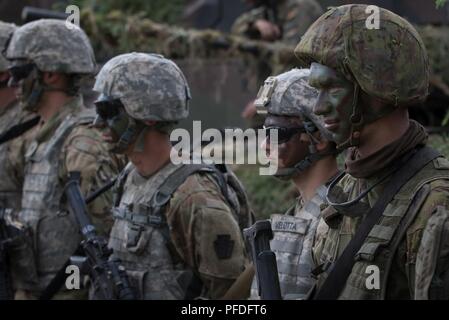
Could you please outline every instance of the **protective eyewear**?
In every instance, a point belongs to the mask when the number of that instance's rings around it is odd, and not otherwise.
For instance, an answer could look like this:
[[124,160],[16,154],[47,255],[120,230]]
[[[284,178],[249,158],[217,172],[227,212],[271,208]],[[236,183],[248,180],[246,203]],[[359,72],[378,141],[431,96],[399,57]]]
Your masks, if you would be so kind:
[[304,127],[291,127],[293,128],[277,127],[273,126],[267,127],[263,126],[266,131],[267,139],[269,140],[271,135],[275,133],[273,131],[277,132],[278,142],[278,144],[280,144],[288,142],[292,137],[298,133],[305,133],[306,131]]
[[10,67],[8,70],[12,78],[13,82],[17,83],[18,82],[28,77],[30,74],[34,69],[36,66],[32,63],[28,63],[30,64],[19,65]]

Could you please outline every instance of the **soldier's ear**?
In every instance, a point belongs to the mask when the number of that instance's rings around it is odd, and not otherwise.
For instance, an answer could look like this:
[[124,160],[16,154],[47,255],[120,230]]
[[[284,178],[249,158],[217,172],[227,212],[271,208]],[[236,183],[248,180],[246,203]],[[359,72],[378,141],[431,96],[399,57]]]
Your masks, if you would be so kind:
[[44,83],[44,84],[59,88],[67,86],[67,78],[64,74],[55,72],[43,72],[42,75],[42,79]]

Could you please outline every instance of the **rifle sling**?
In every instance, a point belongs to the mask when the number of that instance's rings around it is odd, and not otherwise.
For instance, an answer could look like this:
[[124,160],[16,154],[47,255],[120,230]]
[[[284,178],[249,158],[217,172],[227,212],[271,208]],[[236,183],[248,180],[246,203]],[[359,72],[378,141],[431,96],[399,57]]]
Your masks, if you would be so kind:
[[15,125],[10,128],[6,131],[1,134],[0,137],[0,144],[6,143],[7,142],[20,136],[35,126],[39,123],[40,117],[38,116],[31,119],[17,125]]
[[355,262],[355,255],[360,249],[366,238],[373,227],[379,220],[386,207],[393,199],[402,187],[418,172],[431,161],[437,157],[441,156],[439,152],[429,147],[423,147],[418,150],[415,149],[403,156],[398,167],[399,169],[393,173],[382,194],[377,201],[364,218],[353,237],[346,247],[341,255],[334,264],[322,286],[313,299],[316,300],[337,300],[346,283]]

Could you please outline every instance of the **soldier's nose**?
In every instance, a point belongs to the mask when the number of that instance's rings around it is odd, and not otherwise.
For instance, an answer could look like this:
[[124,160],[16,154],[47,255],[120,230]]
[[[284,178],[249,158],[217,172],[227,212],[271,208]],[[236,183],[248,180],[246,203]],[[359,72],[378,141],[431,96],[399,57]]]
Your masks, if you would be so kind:
[[313,112],[318,116],[328,114],[331,110],[332,106],[329,101],[328,101],[322,97],[321,98],[321,93],[316,103],[313,108]]
[[268,139],[266,136],[262,141],[260,145],[261,150],[264,150],[267,156],[268,154],[269,156],[270,150],[270,142],[269,144]]

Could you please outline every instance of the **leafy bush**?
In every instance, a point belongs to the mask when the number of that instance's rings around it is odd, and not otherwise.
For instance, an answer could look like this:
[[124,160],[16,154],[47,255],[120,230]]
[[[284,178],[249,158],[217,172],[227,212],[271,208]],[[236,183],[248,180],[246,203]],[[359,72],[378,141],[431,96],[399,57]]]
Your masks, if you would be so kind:
[[103,1],[96,0],[74,0],[69,3],[77,6],[82,10],[90,8],[94,11],[96,15],[100,15],[104,16],[114,11],[118,11],[126,15],[138,15],[144,18],[148,18],[158,22],[162,22],[170,24],[176,24],[180,18],[184,4],[184,0],[101,0]]

